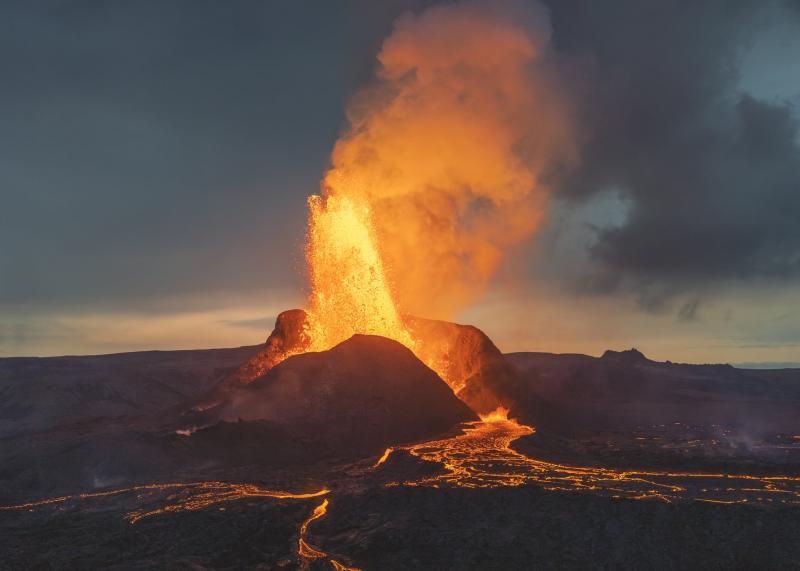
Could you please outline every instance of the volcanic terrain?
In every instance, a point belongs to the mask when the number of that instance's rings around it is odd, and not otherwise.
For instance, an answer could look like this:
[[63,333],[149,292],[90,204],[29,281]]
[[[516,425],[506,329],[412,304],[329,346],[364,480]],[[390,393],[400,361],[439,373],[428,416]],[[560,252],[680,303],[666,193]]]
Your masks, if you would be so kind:
[[705,568],[787,568],[800,563],[800,430],[800,370],[746,371],[725,365],[683,365],[650,361],[638,351],[608,352],[602,357],[524,353],[504,355],[477,328],[404,316],[416,339],[435,340],[412,351],[392,339],[358,334],[326,351],[304,352],[303,311],[282,313],[266,345],[222,350],[130,353],[108,356],[0,359],[0,438],[0,567],[9,569],[292,568],[330,569]]

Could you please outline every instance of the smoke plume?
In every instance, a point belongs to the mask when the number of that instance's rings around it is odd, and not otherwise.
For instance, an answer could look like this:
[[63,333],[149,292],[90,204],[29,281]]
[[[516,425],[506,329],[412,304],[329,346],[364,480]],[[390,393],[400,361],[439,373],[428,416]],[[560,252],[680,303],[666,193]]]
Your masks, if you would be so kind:
[[332,152],[332,166],[323,180],[323,197],[329,201],[339,196],[368,205],[375,242],[400,312],[445,318],[474,299],[483,290],[508,250],[535,232],[545,208],[548,174],[576,160],[575,139],[566,104],[553,68],[549,43],[551,32],[547,11],[541,6],[514,2],[469,1],[432,7],[418,15],[406,14],[400,18],[379,52],[375,82],[353,98],[348,110],[348,126]]

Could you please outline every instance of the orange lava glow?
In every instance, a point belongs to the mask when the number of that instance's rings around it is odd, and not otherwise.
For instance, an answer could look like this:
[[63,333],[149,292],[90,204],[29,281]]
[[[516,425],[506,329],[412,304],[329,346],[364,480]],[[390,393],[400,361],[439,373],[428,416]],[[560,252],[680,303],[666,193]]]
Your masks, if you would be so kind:
[[385,271],[372,226],[370,208],[364,200],[331,194],[325,197],[313,196],[309,199],[310,215],[306,255],[311,285],[306,332],[311,341],[306,350],[315,351],[326,350],[356,334],[378,335],[398,341],[412,351],[442,378],[457,392],[461,387],[447,376],[448,364],[442,357],[443,353],[429,350],[436,344],[436,340],[426,339],[428,351],[420,351],[422,340],[413,337],[403,322]]
[[[409,481],[391,482],[386,486],[428,487],[439,488],[448,486],[470,489],[530,486],[557,492],[587,492],[606,497],[669,502],[694,501],[712,504],[800,505],[800,477],[707,472],[625,470],[594,466],[576,466],[540,460],[518,452],[510,446],[515,440],[534,433],[536,429],[507,418],[507,411],[501,408],[475,422],[467,423],[461,434],[449,438],[405,446],[387,448],[370,469],[379,470],[397,451],[404,451],[421,460],[438,464],[442,469],[441,473]],[[113,497],[130,494],[145,507],[126,513],[125,518],[132,524],[153,516],[202,510],[217,504],[247,498],[265,498],[299,500],[318,498],[331,494],[328,488],[305,493],[270,490],[257,485],[210,481],[206,482],[147,484],[105,491],[62,496],[0,507],[0,511],[30,511],[37,508]],[[327,515],[331,503],[327,496],[298,527],[296,552],[300,568],[309,570],[313,562],[329,564],[336,571],[360,571],[355,567],[350,567],[308,540],[310,526]]]
[[194,485],[184,496],[174,495],[174,503],[147,510],[147,509],[129,512],[126,517],[132,525],[144,518],[169,513],[201,510],[218,503],[256,497],[282,499],[308,499],[322,496],[328,494],[329,490],[324,488],[316,492],[306,493],[296,493],[268,490],[252,484],[232,484],[220,482],[207,482]]
[[502,406],[489,413],[484,415],[480,415],[481,420],[485,423],[491,423],[495,422],[508,421],[508,416],[509,410]]
[[670,502],[681,500],[693,500],[714,503],[792,504],[800,506],[800,477],[674,471],[622,470],[602,467],[566,465],[540,460],[523,455],[511,448],[511,443],[521,437],[535,433],[535,429],[505,418],[502,410],[489,414],[483,421],[470,423],[460,436],[400,448],[423,460],[440,464],[444,470],[442,474],[390,485],[475,488],[513,487],[525,485],[534,485],[547,490],[571,492],[589,491],[612,497],[634,499],[652,499]]
[[348,111],[349,127],[333,148],[330,168],[323,182],[324,197],[344,197],[369,206],[371,231],[400,312],[445,320],[480,295],[510,248],[531,235],[539,226],[547,197],[546,172],[555,166],[576,161],[575,131],[563,92],[547,66],[549,31],[543,12],[520,5],[512,9],[489,2],[462,2],[438,6],[400,19],[378,54],[376,81],[355,97]]
[[309,525],[314,521],[321,518],[325,515],[327,511],[327,507],[329,503],[328,499],[326,499],[315,508],[310,516],[305,520],[304,520],[299,529],[299,532],[301,541],[304,539],[307,533]]
[[[419,351],[422,340],[414,338],[403,322],[403,314],[446,319],[475,299],[485,288],[509,249],[527,238],[538,228],[548,192],[544,180],[549,169],[575,162],[575,138],[563,96],[547,66],[549,30],[542,13],[532,9],[500,10],[487,3],[463,3],[432,8],[400,20],[379,51],[376,83],[355,97],[348,114],[349,126],[334,147],[321,193],[310,198],[306,256],[310,285],[308,309],[311,342],[307,350],[326,350],[357,333],[380,335],[398,341],[416,353],[457,392],[460,386],[442,374],[448,367],[439,351]],[[425,338],[425,345],[435,345],[438,340]]]
[[[244,484],[215,481],[175,483],[159,483],[140,485],[99,492],[91,492],[61,496],[18,504],[0,506],[0,511],[30,511],[36,508],[72,502],[106,498],[131,494],[135,494],[138,501],[149,503],[160,502],[157,507],[139,509],[127,513],[124,518],[131,524],[135,524],[145,518],[173,513],[199,511],[216,504],[248,498],[264,498],[300,500],[318,498],[329,494],[330,490],[326,488],[313,492],[299,493],[271,490],[252,484]],[[297,556],[305,569],[309,561],[326,558],[335,571],[362,571],[358,568],[348,566],[333,558],[327,553],[309,544],[307,540],[308,529],[311,523],[326,516],[329,501],[326,497],[300,525],[298,532]],[[166,491],[170,493],[165,503],[162,498]]]
[[200,510],[219,503],[234,501],[246,498],[309,499],[326,495],[331,491],[325,488],[315,492],[303,493],[296,493],[266,489],[254,484],[243,484],[214,481],[183,483],[157,483],[140,485],[99,492],[90,492],[56,497],[12,505],[0,506],[0,511],[31,510],[38,507],[71,502],[99,499],[128,494],[136,494],[138,499],[146,501],[149,494],[155,500],[165,492],[171,492],[167,503],[151,509],[144,508],[127,513],[125,517],[130,523],[134,524],[147,517],[171,513]]
[[311,523],[324,517],[327,513],[327,509],[330,501],[326,498],[323,502],[316,507],[308,518],[303,521],[299,529],[298,549],[297,550],[298,556],[304,568],[307,568],[309,562],[317,559],[328,558],[328,560],[335,571],[362,571],[354,567],[349,567],[329,557],[329,554],[321,550],[311,546],[307,541],[307,534],[309,526]]
[[310,272],[311,288],[309,315],[311,343],[310,350],[325,350],[349,338],[356,333],[379,335],[393,339],[414,350],[414,342],[402,323],[387,279],[371,225],[370,210],[366,203],[342,196],[313,197],[309,200],[310,218],[308,235],[307,260]]
[[373,466],[373,469],[378,467],[384,463],[385,463],[395,448],[391,447],[390,447],[385,450],[383,454],[376,462]]

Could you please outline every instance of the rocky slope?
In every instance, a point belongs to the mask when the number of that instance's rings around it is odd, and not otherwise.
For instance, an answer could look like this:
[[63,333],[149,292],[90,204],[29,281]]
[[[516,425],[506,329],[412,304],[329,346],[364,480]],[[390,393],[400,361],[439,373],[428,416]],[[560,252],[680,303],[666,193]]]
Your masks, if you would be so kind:
[[477,327],[436,320],[431,320],[407,315],[404,320],[413,337],[419,341],[418,353],[423,360],[444,363],[444,375],[460,399],[469,405],[471,409],[481,414],[490,412],[501,406],[509,407],[512,403],[509,398],[518,382],[515,371],[487,335]]
[[607,426],[630,426],[672,423],[741,426],[755,433],[769,431],[800,433],[800,421],[796,411],[800,409],[800,370],[752,370],[738,369],[726,364],[699,365],[652,361],[635,349],[620,352],[608,351],[600,358],[574,354],[516,353],[505,355],[508,362],[515,368],[520,380],[512,393],[517,413],[541,425],[569,424],[575,427],[600,428]]
[[[404,315],[403,320],[413,338],[417,341],[416,354],[423,362],[432,364],[461,400],[477,413],[487,413],[501,406],[511,406],[508,397],[516,385],[516,373],[490,339],[479,329],[474,326]],[[265,347],[255,354],[230,375],[200,404],[201,408],[212,405],[224,398],[224,394],[232,388],[250,383],[268,371],[290,355],[304,352],[310,344],[306,323],[306,313],[300,309],[291,309],[278,314],[275,326],[268,338]]]
[[93,356],[35,357],[0,358],[0,437],[63,427],[72,423],[123,417],[135,418],[160,416],[165,410],[201,396],[253,355],[261,351],[263,345],[230,349],[171,351],[147,351]]
[[[476,417],[452,392],[442,380],[403,346],[385,338],[357,336],[328,351],[292,356],[248,384],[229,382],[241,363],[262,352],[263,346],[229,350],[137,353],[105,356],[38,359],[0,359],[0,421],[6,428],[0,448],[0,501],[126,485],[143,481],[221,477],[233,470],[260,470],[291,466],[296,471],[312,464],[338,462],[377,454],[395,444],[434,437]],[[214,407],[203,411],[191,410],[211,389],[217,400]]]
[[321,437],[333,447],[368,453],[380,451],[391,445],[430,437],[452,429],[465,421],[478,419],[474,413],[454,395],[447,385],[409,350],[399,343],[382,337],[357,335],[325,352],[306,353],[290,357],[250,383],[234,390],[214,413],[222,420],[265,420],[290,427],[307,435]]

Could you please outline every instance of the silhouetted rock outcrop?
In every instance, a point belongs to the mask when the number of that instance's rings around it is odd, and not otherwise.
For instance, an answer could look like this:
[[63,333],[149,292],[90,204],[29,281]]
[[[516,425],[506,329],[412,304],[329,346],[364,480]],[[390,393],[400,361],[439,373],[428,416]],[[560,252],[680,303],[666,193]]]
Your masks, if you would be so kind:
[[235,389],[215,413],[223,420],[266,421],[291,427],[294,432],[310,438],[324,440],[329,446],[346,454],[361,452],[371,453],[395,444],[429,438],[450,430],[465,421],[478,419],[474,413],[454,395],[441,378],[424,364],[409,350],[398,342],[378,336],[357,335],[327,351],[306,353],[290,357],[247,385]]
[[291,309],[277,315],[275,327],[267,339],[265,347],[246,361],[232,374],[225,380],[228,385],[247,384],[264,374],[291,354],[303,352],[310,344],[311,340],[308,334],[306,323],[306,312],[301,309]]
[[641,363],[649,361],[644,354],[634,348],[622,351],[606,350],[600,359],[611,362],[618,362],[630,364],[637,363]]

